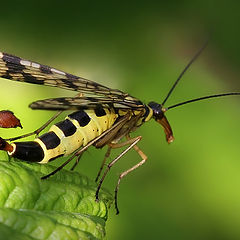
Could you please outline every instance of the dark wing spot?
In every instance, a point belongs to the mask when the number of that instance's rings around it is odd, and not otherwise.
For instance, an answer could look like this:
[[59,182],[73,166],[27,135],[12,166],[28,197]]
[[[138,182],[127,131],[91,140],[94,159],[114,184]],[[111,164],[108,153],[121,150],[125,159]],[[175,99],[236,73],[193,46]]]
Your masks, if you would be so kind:
[[80,78],[76,76],[68,73],[66,73],[66,77],[69,79],[78,79]]
[[6,67],[8,68],[7,72],[11,74],[12,73],[22,73],[25,68],[25,66],[20,63],[21,59],[21,58],[8,54],[4,54],[2,58],[2,60],[6,63]]
[[[73,79],[66,79],[68,80],[62,79],[61,80],[62,82],[62,86],[70,88],[73,90],[78,90],[78,87],[73,83],[75,82],[71,80]],[[68,77],[68,75],[65,76]]]
[[18,57],[10,54],[4,53],[2,59],[4,62],[9,63],[15,64],[18,65],[22,65],[20,64],[21,58]]
[[45,74],[52,74],[51,68],[48,66],[44,65],[40,65],[40,71]]
[[22,72],[22,74],[26,82],[32,83],[35,84],[42,84],[43,85],[44,84],[44,80],[41,80],[35,77],[29,73]]

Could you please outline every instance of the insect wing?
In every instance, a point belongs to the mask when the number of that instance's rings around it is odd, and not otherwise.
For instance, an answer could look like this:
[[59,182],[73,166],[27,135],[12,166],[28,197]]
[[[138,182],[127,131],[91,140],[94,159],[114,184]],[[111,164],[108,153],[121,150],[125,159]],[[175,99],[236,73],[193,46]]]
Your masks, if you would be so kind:
[[101,105],[102,107],[106,106],[107,107],[111,106],[118,109],[137,109],[142,108],[145,106],[138,100],[133,98],[125,99],[114,98],[106,97],[98,97],[94,96],[96,97],[74,97],[56,98],[41,100],[31,103],[30,106],[33,109],[59,110],[73,110],[86,109],[95,108]]
[[34,62],[26,60],[16,56],[5,53],[0,52],[0,77],[11,80],[25,82],[42,85],[57,87],[65,89],[79,92],[99,95],[120,96],[127,96],[129,95],[119,90],[111,89],[107,87],[90,80],[85,79],[56,69],[51,67]]

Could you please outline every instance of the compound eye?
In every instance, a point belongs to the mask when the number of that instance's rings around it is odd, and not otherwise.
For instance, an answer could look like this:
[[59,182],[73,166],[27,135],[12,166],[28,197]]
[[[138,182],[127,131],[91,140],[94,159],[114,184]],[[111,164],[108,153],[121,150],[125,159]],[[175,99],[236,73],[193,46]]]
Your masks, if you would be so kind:
[[164,115],[163,111],[162,110],[162,105],[154,102],[151,102],[147,105],[152,108],[154,117],[157,119],[162,119]]
[[153,110],[153,114],[156,120],[161,120],[164,116],[164,110],[163,112],[161,106],[158,106],[158,108]]
[[164,111],[163,113],[162,109],[160,109],[157,114],[158,117],[156,118],[161,119],[164,117]]

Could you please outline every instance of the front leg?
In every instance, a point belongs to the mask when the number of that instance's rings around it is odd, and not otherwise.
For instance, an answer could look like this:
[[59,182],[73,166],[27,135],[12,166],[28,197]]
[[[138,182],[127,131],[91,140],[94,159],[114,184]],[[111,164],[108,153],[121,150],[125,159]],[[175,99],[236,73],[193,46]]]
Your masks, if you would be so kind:
[[109,147],[112,148],[119,148],[128,145],[130,145],[120,154],[112,161],[108,164],[106,169],[102,177],[99,182],[96,193],[96,199],[98,202],[99,196],[99,192],[103,182],[107,174],[110,170],[113,165],[123,156],[131,149],[134,148],[142,158],[143,160],[126,171],[120,174],[118,182],[115,189],[115,204],[116,212],[118,215],[119,211],[117,203],[117,195],[121,179],[129,173],[140,166],[146,161],[147,157],[136,145],[142,138],[141,136],[136,137],[134,138],[130,138],[128,135],[127,140],[127,141],[121,143],[113,144],[114,143],[109,144]]

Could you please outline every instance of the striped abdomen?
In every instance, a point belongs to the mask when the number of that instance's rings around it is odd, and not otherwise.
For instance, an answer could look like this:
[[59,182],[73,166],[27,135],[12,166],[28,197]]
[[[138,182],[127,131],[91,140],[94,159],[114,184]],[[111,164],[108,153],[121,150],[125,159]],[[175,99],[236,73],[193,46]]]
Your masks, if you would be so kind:
[[29,161],[33,161],[42,163],[46,163],[58,157],[71,154],[76,150],[82,146],[84,146],[92,140],[102,134],[106,130],[112,127],[118,116],[115,112],[113,108],[102,108],[100,107],[94,110],[81,110],[73,113],[67,116],[63,121],[56,124],[52,126],[48,132],[37,138],[33,141],[25,142],[18,142],[12,143],[13,151],[9,153],[12,156],[22,160]]

